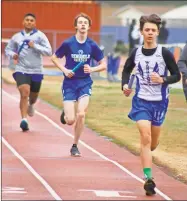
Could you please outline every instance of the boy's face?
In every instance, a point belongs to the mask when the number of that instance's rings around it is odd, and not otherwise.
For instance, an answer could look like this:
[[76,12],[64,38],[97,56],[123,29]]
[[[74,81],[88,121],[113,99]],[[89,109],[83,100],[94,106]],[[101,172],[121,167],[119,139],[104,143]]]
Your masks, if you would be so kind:
[[90,28],[88,19],[87,19],[83,17],[79,17],[77,21],[77,24],[75,28],[76,28],[78,32],[83,33],[84,33],[88,32],[89,28]]
[[159,35],[159,31],[157,25],[153,23],[146,22],[143,27],[143,31],[142,29],[141,34],[142,34],[144,38],[144,42],[149,43],[153,43],[155,42],[158,35]]
[[35,18],[31,16],[28,16],[24,18],[23,22],[23,26],[27,29],[31,29],[31,30],[35,28],[36,24],[36,22]]

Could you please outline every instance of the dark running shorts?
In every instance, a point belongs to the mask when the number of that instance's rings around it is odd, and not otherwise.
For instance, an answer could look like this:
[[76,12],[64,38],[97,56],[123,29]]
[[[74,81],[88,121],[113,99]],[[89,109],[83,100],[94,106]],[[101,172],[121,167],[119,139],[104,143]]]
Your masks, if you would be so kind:
[[30,85],[30,91],[33,92],[38,93],[40,90],[41,85],[43,77],[43,75],[39,74],[27,74],[19,72],[15,72],[13,75],[14,78],[16,82],[18,87],[23,84],[26,84]]

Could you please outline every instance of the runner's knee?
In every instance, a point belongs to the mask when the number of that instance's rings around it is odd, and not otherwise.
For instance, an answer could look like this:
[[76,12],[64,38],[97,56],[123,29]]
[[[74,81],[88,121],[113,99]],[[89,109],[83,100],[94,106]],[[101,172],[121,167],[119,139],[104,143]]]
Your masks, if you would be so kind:
[[21,99],[25,99],[29,97],[29,95],[30,91],[28,90],[23,90],[19,93],[21,94]]
[[73,117],[68,117],[66,118],[65,119],[66,123],[69,125],[70,125],[74,124],[75,120],[75,118]]
[[149,133],[144,133],[146,134],[142,134],[141,139],[141,144],[144,146],[150,145],[151,147],[151,134]]
[[82,112],[78,112],[77,114],[77,118],[80,119],[81,119],[85,118],[85,114],[86,114],[83,110]]

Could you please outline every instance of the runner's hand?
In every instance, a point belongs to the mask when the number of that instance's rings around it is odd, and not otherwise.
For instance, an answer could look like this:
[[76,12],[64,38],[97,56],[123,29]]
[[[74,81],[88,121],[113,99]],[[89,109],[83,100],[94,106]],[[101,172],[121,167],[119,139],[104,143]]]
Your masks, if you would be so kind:
[[28,46],[29,44],[29,47],[33,48],[34,46],[34,42],[33,41],[29,41]]
[[84,73],[91,73],[92,71],[92,67],[91,69],[90,65],[86,64],[84,66]]
[[18,60],[18,54],[15,53],[13,56],[14,61],[15,60]]
[[64,72],[65,76],[69,78],[72,78],[74,76],[74,72],[71,71],[73,70],[66,69]]
[[152,72],[150,76],[151,80],[153,83],[157,83],[162,84],[164,82],[162,77],[160,77],[160,75],[154,72]]
[[123,87],[123,92],[126,97],[127,97],[132,93],[132,89],[129,89],[127,84],[126,83]]

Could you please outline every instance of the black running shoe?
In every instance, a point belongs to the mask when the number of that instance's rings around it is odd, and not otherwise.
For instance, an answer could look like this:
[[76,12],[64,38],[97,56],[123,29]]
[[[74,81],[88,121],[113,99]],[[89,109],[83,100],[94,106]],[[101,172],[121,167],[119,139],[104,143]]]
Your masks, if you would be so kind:
[[153,180],[154,179],[149,178],[151,179],[146,179],[144,186],[145,192],[146,190],[146,194],[147,196],[151,196],[157,193],[155,191],[154,189],[156,186],[156,185]]
[[63,109],[61,116],[60,115],[60,120],[62,124],[66,124],[66,122],[64,118],[65,114]]
[[70,151],[72,157],[73,156],[80,156],[80,153],[77,146],[75,145],[73,145]]
[[25,131],[29,130],[28,123],[27,121],[23,120],[22,120],[20,124],[20,129],[21,127],[22,131]]

